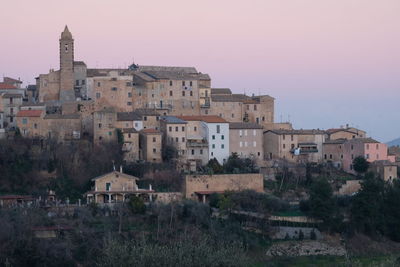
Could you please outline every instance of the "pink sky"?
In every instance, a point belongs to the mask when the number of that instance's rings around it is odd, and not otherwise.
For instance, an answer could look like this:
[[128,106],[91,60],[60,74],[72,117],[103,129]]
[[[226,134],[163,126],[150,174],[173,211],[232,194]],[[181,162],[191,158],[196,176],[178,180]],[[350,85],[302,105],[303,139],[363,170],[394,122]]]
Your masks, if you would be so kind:
[[276,97],[276,120],[289,118],[298,128],[327,128],[349,123],[364,128],[374,137],[384,142],[400,136],[400,114],[398,101],[400,94],[400,0],[250,0],[246,1],[226,0],[214,0],[192,1],[188,0],[150,1],[118,0],[72,0],[68,1],[38,0],[32,1],[6,0],[1,4],[0,29],[0,75],[19,77],[27,82],[32,82],[39,73],[45,73],[51,68],[58,68],[58,37],[67,23],[75,39],[75,56],[77,60],[84,60],[89,67],[126,67],[134,58],[136,63],[144,65],[164,65],[195,66],[198,70],[211,74],[214,87],[230,87],[234,92],[261,93]]

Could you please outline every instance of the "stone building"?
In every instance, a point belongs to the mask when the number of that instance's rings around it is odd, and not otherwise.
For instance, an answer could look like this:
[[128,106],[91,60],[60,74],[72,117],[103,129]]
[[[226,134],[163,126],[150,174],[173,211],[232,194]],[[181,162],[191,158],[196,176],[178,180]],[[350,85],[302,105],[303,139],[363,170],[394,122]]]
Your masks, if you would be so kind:
[[256,173],[248,173],[244,174],[232,174],[210,175],[186,175],[185,179],[184,188],[184,194],[186,198],[206,202],[211,194],[218,193],[222,193],[226,191],[234,191],[253,190],[257,192],[264,192],[264,180],[262,174]]
[[321,130],[305,130],[268,130],[264,132],[264,154],[266,159],[285,159],[294,162],[320,162],[322,159],[322,145],[325,140],[325,132]]
[[377,160],[372,163],[370,169],[379,177],[385,181],[393,181],[393,179],[395,179],[399,178],[397,174],[397,170],[398,166],[395,163],[388,160]]
[[128,162],[135,162],[139,160],[139,132],[137,131],[133,128],[122,128],[121,132],[123,136],[123,145],[122,150],[124,153],[124,160]]
[[79,114],[46,114],[43,119],[43,123],[41,129],[43,137],[55,139],[59,141],[66,141],[77,140],[81,138],[82,129],[81,118]]
[[142,116],[134,112],[118,112],[117,115],[116,127],[120,129],[127,128],[131,128],[137,130],[135,131],[139,131],[143,129],[143,125]]
[[117,113],[112,109],[104,109],[104,110],[93,112],[93,132],[94,130],[93,139],[95,144],[111,142],[118,142],[117,134],[115,126],[117,119]]
[[155,129],[151,129],[147,128],[149,129],[142,129],[139,133],[140,158],[141,159],[148,162],[153,162],[157,163],[162,162],[162,133],[159,131]]
[[159,130],[160,128],[160,114],[157,110],[153,109],[143,108],[145,109],[136,109],[134,112],[138,118],[140,118],[142,122],[142,128],[145,129],[154,129]]
[[187,153],[187,144],[186,146],[187,139],[186,128],[187,122],[183,120],[173,116],[162,116],[160,120],[161,126],[161,131],[163,134],[164,143],[168,145],[172,146],[176,148],[178,153],[178,156],[184,158]]
[[17,127],[19,128],[20,132],[23,137],[35,138],[39,138],[42,137],[43,129],[42,131],[43,123],[43,118],[45,114],[45,110],[22,110],[17,113],[16,117],[17,121]]
[[335,128],[326,130],[327,138],[328,139],[332,140],[341,139],[345,139],[362,138],[366,138],[366,132],[362,130],[346,125],[346,127],[339,128]]
[[342,163],[344,156],[344,145],[346,141],[346,139],[333,139],[331,140],[326,140],[323,144],[323,153],[322,151],[324,161],[332,163],[335,167],[340,168],[342,167]]
[[156,191],[152,190],[151,185],[149,189],[139,189],[137,184],[138,178],[127,174],[123,173],[121,168],[120,172],[114,171],[100,176],[92,179],[94,186],[91,191],[85,193],[87,199],[87,203],[97,203],[101,204],[114,203],[122,203],[128,201],[130,196],[137,196],[142,198],[145,200],[152,200],[152,194]]
[[237,153],[239,157],[249,158],[253,159],[258,163],[264,160],[263,143],[263,129],[261,125],[254,123],[235,122],[231,122],[229,125],[230,145],[229,143],[230,154]]
[[262,125],[267,125],[274,122],[274,98],[267,95],[253,96],[248,96],[244,94],[232,94],[230,89],[215,89],[211,89],[210,108],[203,108],[201,111],[202,114],[216,115],[230,122],[247,122],[256,123]]

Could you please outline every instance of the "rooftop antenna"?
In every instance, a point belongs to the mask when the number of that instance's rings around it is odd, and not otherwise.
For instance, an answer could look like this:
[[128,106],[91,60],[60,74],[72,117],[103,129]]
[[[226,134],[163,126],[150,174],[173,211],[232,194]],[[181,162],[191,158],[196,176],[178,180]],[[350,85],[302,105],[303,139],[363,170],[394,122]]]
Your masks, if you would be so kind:
[[288,121],[290,124],[290,113],[288,116]]
[[282,124],[283,120],[283,115],[281,113],[280,117],[280,121]]

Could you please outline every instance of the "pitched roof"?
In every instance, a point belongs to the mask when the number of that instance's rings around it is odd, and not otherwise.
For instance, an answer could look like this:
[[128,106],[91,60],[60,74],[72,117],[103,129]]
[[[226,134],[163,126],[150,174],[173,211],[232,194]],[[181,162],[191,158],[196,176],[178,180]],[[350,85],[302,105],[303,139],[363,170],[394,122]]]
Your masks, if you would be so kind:
[[161,115],[154,109],[150,109],[143,108],[139,109],[134,110],[134,113],[141,117],[144,116],[157,116]]
[[46,115],[45,115],[44,119],[80,119],[80,114],[48,114]]
[[123,173],[115,171],[111,171],[113,172],[107,173],[102,175],[91,179],[92,181],[103,178],[111,174],[113,174],[118,177],[121,176],[125,178],[137,180],[140,180],[137,177],[133,176]]
[[203,121],[209,123],[227,123],[227,121],[222,118],[218,116],[212,115],[205,115],[201,116],[177,116],[178,118],[183,120],[186,121]]
[[188,123],[186,121],[174,116],[163,116],[162,115],[161,120],[167,122],[165,123],[174,124],[184,124]]
[[212,93],[211,98],[211,100],[214,102],[243,102],[247,100],[251,100],[251,98],[243,94],[231,94],[227,95],[221,94],[213,95]]
[[123,128],[122,131],[124,133],[137,133],[137,130],[133,128]]
[[146,134],[160,134],[161,132],[155,129],[151,128],[145,128],[147,129],[143,129],[139,132],[141,133]]
[[40,117],[42,115],[43,111],[44,110],[21,110],[17,113],[17,117]]
[[168,66],[161,66],[143,65],[139,65],[138,67],[140,71],[163,71],[172,72],[191,73],[198,73],[195,67],[186,67]]
[[10,93],[6,93],[1,96],[4,98],[20,98],[18,97],[22,98],[22,94]]
[[149,70],[147,71],[143,71],[143,73],[144,73],[155,79],[160,79],[179,80],[199,80],[201,76],[200,76],[196,73],[191,73],[175,71],[153,71]]
[[232,129],[261,129],[264,128],[260,125],[255,123],[237,122],[231,122],[233,123],[229,123],[229,128]]
[[13,85],[7,83],[1,82],[0,83],[0,90],[3,89],[16,89],[18,88]]
[[371,138],[352,138],[354,139],[349,139],[348,142],[357,143],[381,143],[376,140]]
[[3,80],[4,83],[17,83],[22,84],[23,82],[19,80],[12,78],[8,77],[4,77]]
[[141,116],[138,114],[134,112],[118,112],[117,115],[117,121],[134,121],[141,120]]
[[348,139],[341,138],[339,139],[331,140],[327,140],[323,143],[326,144],[344,144],[347,140]]
[[232,94],[231,89],[227,88],[211,88],[211,95],[224,94]]
[[75,61],[73,62],[74,66],[77,65],[86,66],[86,64],[82,61]]
[[312,135],[321,134],[325,134],[325,131],[317,129],[304,129],[296,130],[281,129],[277,130],[270,130],[264,131],[264,133],[268,132],[272,132],[279,135],[287,134],[300,135]]

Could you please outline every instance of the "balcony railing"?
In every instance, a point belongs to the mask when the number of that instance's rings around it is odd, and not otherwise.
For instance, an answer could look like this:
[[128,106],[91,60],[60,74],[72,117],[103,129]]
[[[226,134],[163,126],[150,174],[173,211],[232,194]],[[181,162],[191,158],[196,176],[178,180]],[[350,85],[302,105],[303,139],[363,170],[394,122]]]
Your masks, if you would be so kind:
[[187,147],[208,147],[208,142],[205,140],[187,140],[186,145],[187,143]]

